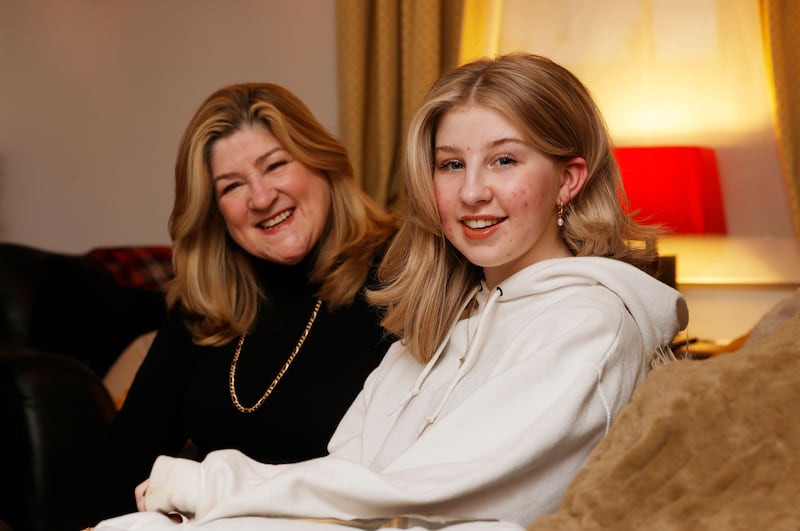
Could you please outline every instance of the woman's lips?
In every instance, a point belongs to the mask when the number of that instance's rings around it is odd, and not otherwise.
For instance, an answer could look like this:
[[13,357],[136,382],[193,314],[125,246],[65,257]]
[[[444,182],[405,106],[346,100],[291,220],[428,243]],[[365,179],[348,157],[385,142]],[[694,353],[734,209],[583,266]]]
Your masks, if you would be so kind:
[[279,225],[292,216],[294,212],[294,207],[283,211],[273,217],[261,222],[258,227],[264,230],[274,229],[273,228]]

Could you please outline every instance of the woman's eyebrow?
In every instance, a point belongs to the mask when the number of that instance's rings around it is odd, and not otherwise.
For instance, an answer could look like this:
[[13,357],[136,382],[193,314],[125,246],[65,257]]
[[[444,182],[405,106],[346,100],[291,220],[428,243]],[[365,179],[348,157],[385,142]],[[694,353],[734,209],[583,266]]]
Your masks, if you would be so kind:
[[[282,151],[286,151],[285,148],[279,146],[272,149],[261,155],[255,159],[254,164],[257,165],[263,164],[263,162],[276,153]],[[216,182],[216,181],[228,178],[234,177],[236,174],[236,172],[231,172],[223,174],[217,176],[213,176],[212,180]]]
[[270,150],[258,157],[255,161],[256,165],[260,164],[271,156],[277,152],[282,151],[286,151],[284,147],[279,146]]

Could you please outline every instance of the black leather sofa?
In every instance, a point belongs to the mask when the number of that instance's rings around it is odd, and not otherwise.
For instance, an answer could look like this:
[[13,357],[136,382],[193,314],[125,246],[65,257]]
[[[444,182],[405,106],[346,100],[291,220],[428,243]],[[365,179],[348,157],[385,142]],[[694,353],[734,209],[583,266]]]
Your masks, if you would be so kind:
[[19,531],[53,531],[59,528],[58,522],[69,521],[65,492],[80,470],[80,463],[103,437],[115,413],[114,405],[101,379],[125,347],[141,334],[157,328],[166,314],[162,286],[170,276],[169,249],[164,247],[133,247],[99,248],[84,254],[63,254],[14,243],[0,243],[0,425],[2,429],[0,441],[0,529]]

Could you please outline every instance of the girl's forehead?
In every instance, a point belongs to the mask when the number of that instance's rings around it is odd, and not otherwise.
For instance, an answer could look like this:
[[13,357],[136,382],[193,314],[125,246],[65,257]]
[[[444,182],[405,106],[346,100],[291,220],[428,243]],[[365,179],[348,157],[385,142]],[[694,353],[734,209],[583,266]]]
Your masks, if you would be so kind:
[[526,136],[515,121],[496,109],[478,104],[462,104],[451,108],[442,114],[435,131],[436,143],[458,140],[466,141],[470,139],[475,140],[480,139],[513,138],[524,140]]

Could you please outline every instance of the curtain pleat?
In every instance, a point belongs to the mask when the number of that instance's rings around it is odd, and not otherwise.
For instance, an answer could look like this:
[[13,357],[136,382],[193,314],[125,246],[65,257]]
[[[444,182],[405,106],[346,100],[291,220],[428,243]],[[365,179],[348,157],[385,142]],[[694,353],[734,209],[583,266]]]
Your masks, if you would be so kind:
[[794,0],[760,0],[761,15],[767,62],[771,76],[778,144],[783,172],[792,213],[795,233],[800,238],[800,4]]
[[411,117],[431,85],[444,72],[457,65],[463,0],[337,0],[337,18],[340,136],[350,152],[357,181],[362,188],[381,204],[390,208],[398,205],[402,194],[401,184],[397,178],[397,156]]

